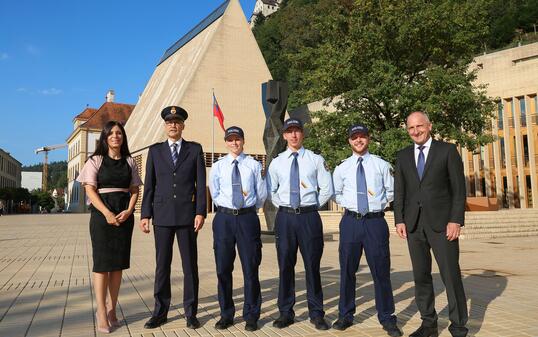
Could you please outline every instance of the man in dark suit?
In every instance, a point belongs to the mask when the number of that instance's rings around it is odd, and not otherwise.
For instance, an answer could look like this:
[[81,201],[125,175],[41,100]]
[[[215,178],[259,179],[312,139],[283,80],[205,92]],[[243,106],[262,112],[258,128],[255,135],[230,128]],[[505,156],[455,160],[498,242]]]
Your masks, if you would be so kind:
[[432,260],[430,250],[432,250],[440,271],[441,277],[446,289],[449,304],[450,332],[453,336],[466,336],[469,329],[465,327],[468,317],[466,301],[459,264],[459,246],[458,239],[461,228],[464,224],[464,215],[466,195],[462,160],[454,144],[432,140],[431,135],[432,125],[427,115],[422,112],[412,112],[407,119],[407,130],[414,144],[398,152],[395,173],[395,188],[394,213],[397,233],[402,238],[407,238],[415,284],[415,297],[422,320],[421,327],[409,336],[412,337],[438,337],[437,318],[434,302],[435,297],[431,272]]
[[196,317],[197,313],[199,283],[197,261],[197,232],[202,228],[206,215],[206,172],[202,148],[200,144],[182,139],[182,133],[188,113],[179,106],[171,106],[162,110],[161,115],[165,122],[165,128],[168,140],[151,146],[148,151],[140,227],[144,233],[150,233],[150,219],[153,219],[156,256],[156,267],[154,289],[155,306],[152,316],[143,327],[151,329],[166,323],[171,297],[170,277],[174,238],[177,237],[181,257],[184,280],[183,304],[188,328],[197,329],[201,325]]

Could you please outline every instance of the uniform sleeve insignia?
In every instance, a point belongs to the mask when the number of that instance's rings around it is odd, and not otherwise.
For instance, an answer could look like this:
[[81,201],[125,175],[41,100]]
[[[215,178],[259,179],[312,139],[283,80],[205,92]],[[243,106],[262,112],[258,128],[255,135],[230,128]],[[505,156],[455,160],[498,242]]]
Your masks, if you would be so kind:
[[391,176],[395,176],[394,175],[395,172],[393,167],[390,167],[389,170],[389,174],[390,172]]

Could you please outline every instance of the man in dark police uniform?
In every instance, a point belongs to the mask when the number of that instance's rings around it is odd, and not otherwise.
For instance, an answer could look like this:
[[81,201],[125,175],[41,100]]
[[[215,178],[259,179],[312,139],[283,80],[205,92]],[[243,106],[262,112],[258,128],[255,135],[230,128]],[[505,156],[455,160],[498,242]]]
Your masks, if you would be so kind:
[[197,232],[202,228],[206,215],[206,174],[202,148],[200,144],[182,139],[182,133],[188,114],[184,109],[178,106],[170,106],[162,110],[161,115],[165,122],[165,129],[168,139],[164,142],[154,144],[149,148],[146,169],[140,227],[144,233],[150,233],[150,219],[153,220],[156,255],[156,267],[154,289],[155,306],[152,316],[143,327],[151,329],[166,323],[171,299],[171,289],[170,278],[174,236],[177,237],[182,263],[184,282],[183,304],[188,328],[196,329],[201,326],[195,315],[197,315],[199,283],[197,261]]

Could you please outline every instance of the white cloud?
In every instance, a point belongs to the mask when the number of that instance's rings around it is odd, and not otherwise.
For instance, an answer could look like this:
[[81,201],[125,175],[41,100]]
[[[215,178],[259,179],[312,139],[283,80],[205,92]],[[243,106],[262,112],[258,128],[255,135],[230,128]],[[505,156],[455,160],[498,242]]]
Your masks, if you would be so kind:
[[28,90],[29,89],[22,87],[20,87],[15,90],[18,92],[27,92]]
[[0,52],[0,60],[5,60],[9,58],[9,55],[5,52]]
[[60,89],[54,88],[51,88],[47,89],[39,90],[39,93],[45,95],[58,95],[62,93],[63,91]]

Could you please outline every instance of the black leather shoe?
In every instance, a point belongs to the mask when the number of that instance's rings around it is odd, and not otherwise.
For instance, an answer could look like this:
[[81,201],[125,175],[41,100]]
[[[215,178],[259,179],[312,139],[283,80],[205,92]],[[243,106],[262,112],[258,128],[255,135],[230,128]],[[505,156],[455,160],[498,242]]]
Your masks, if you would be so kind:
[[403,336],[403,332],[400,330],[396,324],[397,323],[390,323],[386,324],[383,324],[383,328],[387,333],[389,336],[394,337],[399,337]]
[[343,331],[353,325],[353,322],[348,319],[339,319],[333,323],[332,327],[337,330]]
[[233,319],[226,319],[221,317],[216,323],[215,326],[215,328],[219,330],[223,330],[228,328],[233,325]]
[[409,337],[438,337],[438,331],[437,327],[430,327],[420,326],[416,331],[412,333]]
[[249,332],[256,331],[258,328],[257,321],[253,320],[248,320],[250,321],[246,321],[245,327],[245,331],[251,331]]
[[273,327],[275,327],[281,329],[285,328],[293,324],[294,323],[294,319],[290,317],[280,315],[273,323]]
[[453,337],[466,337],[468,333],[468,328],[467,328],[464,326],[455,326],[454,324],[450,324],[450,325],[448,328],[449,331]]
[[149,329],[153,329],[158,327],[166,323],[167,321],[167,316],[165,315],[161,316],[153,316],[144,324],[144,328]]
[[200,327],[200,323],[196,317],[194,316],[186,318],[187,324],[187,328],[193,329],[197,329]]
[[316,317],[309,320],[314,325],[317,330],[327,330],[329,329],[329,325],[326,320],[322,317]]

